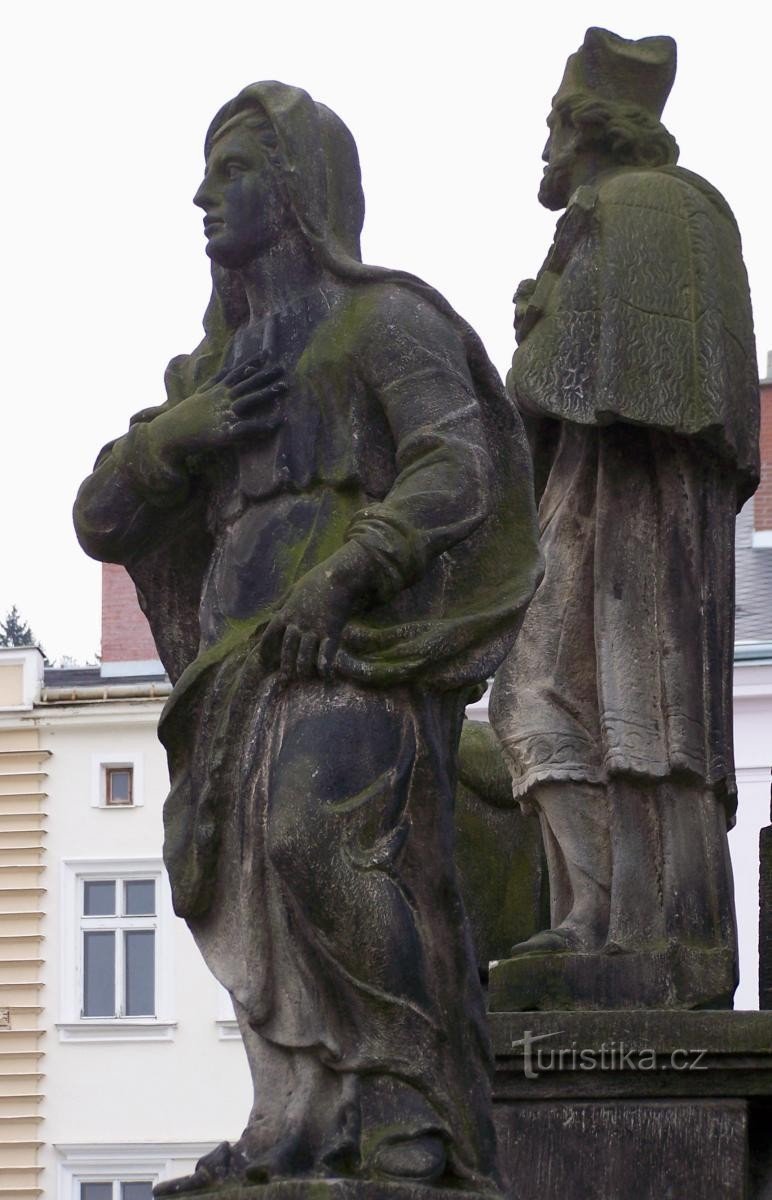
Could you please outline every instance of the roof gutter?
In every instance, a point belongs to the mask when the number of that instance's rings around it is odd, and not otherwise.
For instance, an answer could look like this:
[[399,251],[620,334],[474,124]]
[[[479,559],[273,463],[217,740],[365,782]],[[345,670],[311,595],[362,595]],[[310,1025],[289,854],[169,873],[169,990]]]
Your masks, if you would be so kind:
[[93,685],[71,687],[63,686],[42,688],[40,695],[40,704],[96,703],[111,700],[140,699],[160,699],[168,696],[172,690],[172,684],[167,681],[160,681],[156,683]]
[[767,661],[772,661],[772,642],[741,642],[735,643],[734,650],[734,662]]

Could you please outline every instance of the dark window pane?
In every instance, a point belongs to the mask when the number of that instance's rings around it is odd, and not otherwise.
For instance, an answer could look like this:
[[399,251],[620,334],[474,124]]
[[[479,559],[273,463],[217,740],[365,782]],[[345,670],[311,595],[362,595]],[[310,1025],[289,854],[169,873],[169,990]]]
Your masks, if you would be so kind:
[[125,1012],[127,1016],[143,1016],[154,1015],[155,1010],[154,991],[154,933],[150,931],[126,931],[125,936],[126,1003]]
[[121,1200],[152,1200],[152,1192],[153,1184],[149,1181],[126,1182],[121,1184]]
[[114,915],[116,911],[115,903],[116,889],[115,881],[84,881],[84,915],[89,916]]
[[115,1016],[115,935],[112,931],[84,932],[84,995],[83,1012],[84,1016]]
[[155,880],[137,880],[125,882],[125,915],[155,915]]
[[112,1200],[113,1192],[113,1187],[112,1183],[106,1182],[98,1183],[80,1183],[80,1200]]
[[105,800],[108,805],[130,805],[132,800],[133,768],[106,768],[105,774],[106,794]]

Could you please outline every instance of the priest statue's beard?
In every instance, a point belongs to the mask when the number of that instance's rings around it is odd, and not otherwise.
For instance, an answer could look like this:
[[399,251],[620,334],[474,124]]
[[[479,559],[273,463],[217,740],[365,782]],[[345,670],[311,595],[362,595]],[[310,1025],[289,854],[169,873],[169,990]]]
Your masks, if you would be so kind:
[[571,175],[576,159],[575,153],[573,151],[563,153],[547,164],[539,189],[538,196],[539,202],[546,208],[552,211],[559,211],[567,206],[572,191],[571,182]]

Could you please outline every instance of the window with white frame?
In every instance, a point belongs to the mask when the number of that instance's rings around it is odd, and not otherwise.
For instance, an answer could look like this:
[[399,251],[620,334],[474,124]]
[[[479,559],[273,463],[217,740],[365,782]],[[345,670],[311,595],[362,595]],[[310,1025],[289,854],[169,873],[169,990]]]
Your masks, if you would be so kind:
[[55,1149],[58,1161],[57,1173],[56,1200],[150,1200],[154,1183],[192,1173],[197,1160],[213,1148],[212,1143],[160,1143],[144,1142],[108,1144],[56,1144]]
[[[80,916],[81,934],[80,943],[82,994],[81,1017],[148,1017],[156,1015],[156,944],[158,879],[153,875],[142,877],[115,875],[108,878],[80,878],[81,912]],[[94,1196],[83,1200],[100,1200]]]
[[172,916],[167,882],[159,860],[115,860],[95,862],[69,860],[62,864],[62,947],[63,1009],[59,1029],[62,1040],[123,1040],[128,1037],[150,1040],[169,1035],[173,1025],[169,1015],[172,973],[170,935]]
[[102,1181],[80,1181],[78,1191],[78,1200],[152,1200],[153,1180],[116,1180]]
[[91,806],[108,810],[138,808],[144,806],[144,756],[140,750],[115,749],[92,755],[91,776]]
[[109,807],[133,805],[133,765],[104,765],[104,804]]

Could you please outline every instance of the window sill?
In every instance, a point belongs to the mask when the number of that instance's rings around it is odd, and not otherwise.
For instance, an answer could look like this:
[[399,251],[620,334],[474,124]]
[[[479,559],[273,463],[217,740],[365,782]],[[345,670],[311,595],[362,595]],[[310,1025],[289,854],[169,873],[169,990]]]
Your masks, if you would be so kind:
[[126,1041],[139,1042],[172,1041],[175,1035],[177,1022],[156,1020],[148,1021],[105,1020],[94,1021],[60,1022],[56,1024],[60,1042],[122,1042]]
[[229,1040],[241,1040],[241,1034],[236,1019],[218,1019],[216,1023],[218,1030],[218,1037],[220,1041]]

